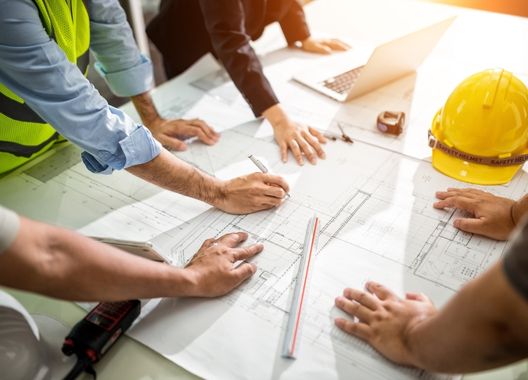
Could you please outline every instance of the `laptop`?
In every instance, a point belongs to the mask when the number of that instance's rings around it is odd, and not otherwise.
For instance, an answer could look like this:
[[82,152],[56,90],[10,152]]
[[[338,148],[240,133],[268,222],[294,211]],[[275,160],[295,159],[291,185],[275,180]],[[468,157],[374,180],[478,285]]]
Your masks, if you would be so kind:
[[373,51],[365,48],[355,49],[345,53],[341,53],[329,64],[322,65],[297,74],[293,76],[294,80],[340,102],[344,102],[369,92],[397,79],[412,73],[425,59],[454,20],[455,16],[376,47]]

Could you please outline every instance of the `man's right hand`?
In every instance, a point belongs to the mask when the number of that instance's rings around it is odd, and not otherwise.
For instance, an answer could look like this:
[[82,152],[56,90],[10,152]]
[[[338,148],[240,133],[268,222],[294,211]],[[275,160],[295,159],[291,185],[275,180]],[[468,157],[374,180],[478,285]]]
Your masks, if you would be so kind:
[[218,239],[207,239],[184,270],[189,275],[192,285],[186,295],[198,297],[216,297],[228,293],[254,274],[257,267],[253,264],[245,262],[233,269],[233,265],[236,261],[249,259],[259,253],[263,250],[263,245],[260,243],[245,247],[236,247],[247,239],[248,234],[244,232],[238,232],[224,235]]
[[276,104],[267,109],[262,114],[272,126],[276,142],[279,146],[281,159],[284,163],[288,161],[288,151],[291,151],[295,159],[300,166],[304,164],[304,156],[312,164],[316,164],[317,158],[324,159],[326,155],[320,144],[326,143],[326,139],[322,133],[313,128],[301,125],[290,119],[280,104]]
[[249,175],[238,177],[224,182],[220,195],[211,203],[216,207],[227,213],[236,214],[247,214],[275,207],[282,203],[286,194],[289,190],[289,185],[282,177],[274,175],[262,173],[254,173]]

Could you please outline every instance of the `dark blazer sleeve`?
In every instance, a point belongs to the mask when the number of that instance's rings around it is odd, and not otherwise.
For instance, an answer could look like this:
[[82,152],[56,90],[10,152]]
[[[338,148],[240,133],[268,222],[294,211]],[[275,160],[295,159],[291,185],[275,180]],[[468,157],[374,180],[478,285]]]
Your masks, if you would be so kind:
[[225,67],[231,78],[250,106],[257,117],[268,108],[279,102],[269,82],[265,76],[257,55],[249,43],[250,37],[245,29],[245,19],[244,8],[241,0],[199,0],[205,24],[209,34],[214,51]]
[[288,45],[292,45],[297,41],[301,41],[309,37],[310,37],[310,33],[302,6],[297,0],[293,0],[288,10],[285,14],[279,21],[282,30]]

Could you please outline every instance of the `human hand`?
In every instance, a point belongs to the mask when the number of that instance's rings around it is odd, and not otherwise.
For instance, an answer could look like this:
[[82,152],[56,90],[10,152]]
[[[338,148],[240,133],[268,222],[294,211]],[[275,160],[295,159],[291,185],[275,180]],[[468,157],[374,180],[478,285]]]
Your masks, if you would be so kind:
[[263,115],[270,123],[273,127],[275,140],[279,146],[282,161],[286,162],[288,158],[288,151],[290,149],[299,166],[304,164],[303,154],[308,159],[310,163],[315,164],[318,157],[324,159],[326,155],[320,144],[327,142],[322,133],[313,128],[298,124],[290,120],[280,105],[276,104],[265,111]]
[[335,318],[336,326],[347,333],[365,341],[387,358],[399,364],[413,366],[418,366],[417,360],[411,346],[410,336],[419,324],[436,314],[437,312],[431,301],[424,294],[407,293],[405,299],[401,299],[384,286],[373,282],[368,282],[365,287],[367,292],[348,288],[344,290],[342,297],[337,297],[335,303],[338,308],[357,320],[353,321],[342,318]]
[[234,214],[245,214],[263,210],[278,206],[282,203],[285,196],[289,190],[289,185],[282,177],[265,173],[254,173],[252,174],[239,177],[224,182],[221,192],[221,196],[216,200],[212,202],[214,206],[226,212]]
[[317,157],[324,159],[326,157],[325,153],[320,144],[322,143],[326,143],[326,140],[322,134],[313,128],[298,124],[288,120],[282,124],[274,128],[274,134],[276,142],[279,145],[281,158],[283,162],[287,162],[288,150],[291,150],[292,153],[299,166],[304,164],[303,154],[311,164],[316,164],[317,160]]
[[337,51],[345,51],[350,49],[349,45],[337,39],[315,39],[309,36],[308,38],[300,42],[301,46],[301,49],[307,52],[322,54],[330,54]]
[[187,149],[187,145],[181,140],[183,140],[193,137],[197,137],[199,140],[208,145],[213,145],[219,140],[220,134],[214,131],[215,130],[205,122],[199,119],[192,119],[188,120],[180,119],[165,119],[158,117],[146,124],[146,125],[158,141],[164,146],[170,149],[178,151],[183,151]]
[[470,213],[472,217],[454,219],[453,224],[455,227],[467,232],[478,234],[498,240],[507,240],[515,226],[515,222],[513,216],[513,208],[516,202],[510,199],[496,196],[490,193],[475,189],[466,189],[448,188],[447,191],[440,191],[436,193],[436,197],[441,200],[433,204],[436,209],[451,208],[457,208]]
[[216,297],[226,294],[238,286],[256,272],[256,265],[246,262],[233,269],[234,263],[240,260],[245,260],[254,256],[263,250],[263,245],[260,243],[245,247],[236,247],[247,239],[248,233],[242,232],[225,234],[218,239],[209,239],[205,241],[199,250],[185,268],[184,270],[189,276],[193,285],[190,290],[186,295],[198,297]]

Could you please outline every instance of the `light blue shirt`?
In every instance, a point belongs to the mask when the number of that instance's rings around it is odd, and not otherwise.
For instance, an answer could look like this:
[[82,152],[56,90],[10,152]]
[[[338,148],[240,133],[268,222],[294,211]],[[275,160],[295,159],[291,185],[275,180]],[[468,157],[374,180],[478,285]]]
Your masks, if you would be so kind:
[[[160,145],[145,127],[136,123],[123,112],[109,105],[75,65],[68,61],[62,50],[48,35],[40,19],[37,7],[31,0],[0,0],[0,81],[24,100],[39,116],[50,124],[62,135],[83,149],[82,158],[88,169],[93,172],[109,173],[115,169],[121,169],[150,161],[160,153]],[[112,91],[117,95],[127,97],[148,91],[152,85],[152,66],[149,60],[139,53],[125,15],[117,0],[86,0],[90,20],[91,38],[90,48],[97,60],[96,69],[104,77]]]

